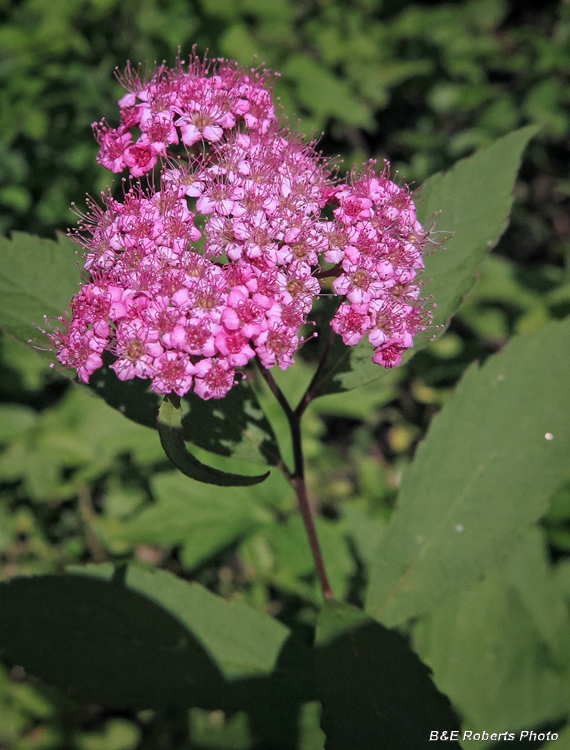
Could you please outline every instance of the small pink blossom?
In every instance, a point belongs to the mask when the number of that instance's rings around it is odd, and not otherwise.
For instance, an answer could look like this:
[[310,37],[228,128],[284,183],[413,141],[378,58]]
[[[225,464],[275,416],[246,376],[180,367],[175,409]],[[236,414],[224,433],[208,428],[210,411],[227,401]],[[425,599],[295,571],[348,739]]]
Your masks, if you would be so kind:
[[124,162],[130,169],[132,175],[136,177],[142,176],[156,165],[159,152],[155,145],[151,143],[148,135],[142,135],[137,142],[128,146],[124,153]]
[[153,365],[152,389],[156,392],[165,394],[173,392],[180,396],[184,396],[191,388],[193,380],[193,375],[196,370],[188,358],[178,352],[172,351],[166,351],[154,360]]
[[208,358],[200,361],[196,366],[196,376],[194,389],[198,396],[206,400],[223,398],[229,391],[233,387],[235,379],[235,372],[233,368],[225,359],[212,359]]
[[248,339],[239,331],[231,331],[223,328],[215,337],[215,343],[218,350],[232,366],[237,367],[244,366],[255,356],[255,352],[248,343]]
[[335,332],[341,335],[344,343],[349,346],[354,346],[359,342],[364,334],[370,327],[370,321],[368,305],[364,304],[352,304],[342,303],[339,309],[331,322],[331,326]]
[[106,168],[115,173],[121,172],[127,165],[125,158],[125,152],[131,143],[132,139],[132,135],[128,132],[121,132],[117,130],[109,129],[105,122],[93,124],[95,135],[100,145],[100,150],[97,161]]

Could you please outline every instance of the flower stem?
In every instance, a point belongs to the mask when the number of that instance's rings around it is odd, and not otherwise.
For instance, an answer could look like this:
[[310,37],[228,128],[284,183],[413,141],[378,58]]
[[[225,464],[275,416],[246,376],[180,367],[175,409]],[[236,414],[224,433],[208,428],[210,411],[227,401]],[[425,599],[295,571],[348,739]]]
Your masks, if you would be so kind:
[[301,423],[302,414],[292,413],[289,421],[292,439],[294,455],[294,469],[293,482],[309,541],[324,599],[329,600],[334,598],[327,574],[319,542],[312,511],[308,498],[304,474],[304,459],[302,450]]
[[316,279],[322,279],[332,277],[338,278],[341,274],[343,270],[341,263],[337,263],[333,268],[318,272],[313,274]]
[[314,521],[313,512],[308,498],[304,472],[304,458],[302,448],[301,421],[303,410],[293,410],[270,371],[257,359],[257,365],[263,377],[282,408],[288,420],[292,442],[294,462],[294,470],[292,474],[286,475],[295,490],[308,538],[324,600],[330,600],[334,598],[327,574]]
[[330,333],[324,348],[320,361],[308,387],[296,408],[294,413],[300,416],[302,415],[314,397],[313,389],[320,379],[326,365],[328,356],[334,340],[335,332],[331,329]]

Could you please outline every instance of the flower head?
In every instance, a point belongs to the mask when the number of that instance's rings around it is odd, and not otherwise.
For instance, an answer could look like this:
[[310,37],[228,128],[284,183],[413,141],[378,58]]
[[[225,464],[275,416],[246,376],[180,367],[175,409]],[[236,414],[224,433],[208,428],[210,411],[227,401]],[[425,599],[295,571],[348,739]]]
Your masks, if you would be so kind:
[[341,184],[313,145],[278,124],[268,69],[246,70],[227,60],[201,60],[193,54],[187,67],[180,61],[172,70],[161,64],[149,78],[129,66],[122,80],[128,92],[119,102],[122,123],[114,130],[105,122],[93,125],[100,149],[98,161],[112,172],[127,170],[132,180],[121,201],[104,194],[102,208],[92,204],[75,237],[85,250],[85,267],[92,277],[71,301],[71,319],[59,318],[60,327],[50,336],[60,363],[76,368],[82,382],[103,365],[102,354],[107,350],[116,358],[111,366],[120,379],[146,378],[155,392],[185,394],[192,388],[203,399],[224,397],[235,382],[236,371],[256,356],[265,367],[289,367],[302,340],[300,333],[320,292],[319,275],[336,275],[333,289],[343,299],[330,325],[350,347],[366,335],[374,348],[373,361],[392,368],[431,318],[420,301],[417,277],[427,236],[417,220],[411,193],[390,180],[387,163],[379,175],[373,162]]

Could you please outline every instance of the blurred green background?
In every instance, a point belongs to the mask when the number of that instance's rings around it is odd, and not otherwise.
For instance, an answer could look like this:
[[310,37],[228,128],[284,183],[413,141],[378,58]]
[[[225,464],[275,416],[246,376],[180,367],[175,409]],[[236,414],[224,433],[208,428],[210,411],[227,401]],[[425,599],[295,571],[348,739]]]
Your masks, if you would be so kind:
[[[542,128],[526,153],[517,188],[512,223],[449,331],[408,365],[350,396],[329,396],[313,404],[305,423],[310,492],[319,503],[321,532],[335,591],[360,604],[366,576],[366,558],[391,511],[403,467],[467,364],[495,352],[517,331],[536,331],[549,320],[570,314],[570,217],[567,206],[570,193],[570,2],[497,0],[415,3],[392,0],[141,0],[0,0],[0,231],[25,230],[48,237],[74,223],[70,202],[83,206],[86,192],[95,196],[113,177],[95,163],[97,148],[89,125],[105,116],[115,125],[120,88],[112,73],[127,62],[175,61],[178,48],[235,59],[246,65],[261,60],[282,74],[275,85],[286,114],[304,133],[317,136],[326,155],[340,154],[347,166],[370,158],[389,159],[402,180],[419,186],[430,175],[523,124],[538,123]],[[19,573],[60,571],[66,564],[128,556],[198,580],[222,595],[239,595],[309,636],[319,599],[295,501],[284,482],[242,493],[228,529],[226,508],[204,515],[204,507],[214,506],[218,490],[201,486],[187,504],[187,484],[171,472],[153,432],[129,423],[48,369],[41,357],[4,336],[0,341],[0,568],[3,579]],[[113,713],[96,706],[79,706],[29,679],[18,669],[0,668],[0,749],[56,748],[122,750],[129,748],[251,748],[253,741],[242,718],[193,710],[188,718],[154,713]],[[556,494],[541,529],[552,565],[570,556],[570,477]],[[316,706],[309,704],[298,719],[294,746],[256,730],[255,750],[285,747],[319,750],[323,747]],[[286,388],[293,393],[307,377],[303,360],[286,375]],[[200,551],[196,543],[206,529],[210,535]],[[280,418],[270,399],[263,399],[277,422]],[[536,722],[553,719],[538,712]],[[173,514],[183,522],[172,529]]]

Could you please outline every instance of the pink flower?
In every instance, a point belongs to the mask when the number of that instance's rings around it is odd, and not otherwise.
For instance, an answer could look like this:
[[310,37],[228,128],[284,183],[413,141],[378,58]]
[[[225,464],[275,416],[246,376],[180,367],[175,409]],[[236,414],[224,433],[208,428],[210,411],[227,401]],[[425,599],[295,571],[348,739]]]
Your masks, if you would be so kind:
[[194,389],[197,394],[205,400],[223,398],[229,391],[233,387],[235,378],[235,371],[225,359],[211,359],[207,358],[200,361],[196,366],[196,376]]
[[172,351],[166,351],[154,360],[153,365],[154,374],[152,380],[152,389],[158,393],[168,393],[173,392],[180,396],[184,396],[191,388],[193,379],[192,377],[196,370],[188,358],[178,352]]
[[218,350],[233,367],[245,366],[255,355],[255,352],[248,343],[248,339],[239,331],[230,331],[226,329],[222,329],[215,337],[215,343]]
[[331,325],[334,331],[342,336],[344,343],[349,346],[353,346],[357,344],[365,333],[370,327],[370,321],[368,305],[364,304],[352,304],[342,303],[339,309],[331,322]]
[[[422,300],[417,275],[423,267],[423,249],[428,237],[418,222],[410,191],[390,180],[387,162],[379,174],[373,161],[341,183],[311,144],[278,123],[267,69],[245,70],[225,60],[207,61],[192,54],[187,69],[180,63],[172,70],[161,64],[148,79],[129,66],[122,80],[128,92],[120,101],[121,126],[113,130],[104,121],[93,126],[100,146],[98,161],[114,173],[127,169],[131,180],[121,200],[104,193],[102,208],[92,202],[74,237],[85,250],[85,268],[92,276],[71,300],[70,320],[62,317],[50,337],[60,363],[75,368],[84,383],[102,364],[104,351],[116,357],[111,366],[120,380],[148,379],[154,392],[184,395],[191,389],[202,399],[223,398],[236,382],[236,368],[245,367],[256,355],[265,367],[289,368],[303,339],[299,334],[321,292],[320,278],[332,275],[334,293],[342,299],[330,325],[347,346],[354,346],[367,334],[373,360],[384,367],[396,366],[416,334],[428,327],[431,313]],[[134,143],[131,131],[137,127],[141,134]]]
[[132,175],[136,177],[140,177],[154,167],[157,162],[159,152],[155,145],[151,143],[148,135],[142,135],[136,143],[128,146],[124,153],[124,162],[130,169]]
[[127,165],[124,157],[126,149],[129,147],[132,137],[130,133],[111,129],[103,122],[93,124],[94,131],[101,148],[97,160],[101,164],[106,168],[115,173],[121,172]]
[[174,124],[174,115],[170,112],[161,111],[148,118],[144,124],[141,123],[141,130],[145,133],[156,152],[165,156],[168,146],[178,144],[179,140],[178,132]]
[[117,328],[115,342],[115,352],[119,357],[111,366],[121,380],[128,380],[135,377],[146,378],[152,373],[154,359],[163,354],[163,349],[159,342],[158,331],[152,330],[140,319],[136,319],[131,322],[120,323]]
[[189,116],[179,118],[176,124],[181,132],[181,140],[187,146],[192,146],[200,140],[204,139],[212,143],[219,141],[222,137],[223,133],[223,128],[214,122],[208,114],[203,114],[197,113],[191,117]]
[[372,358],[375,363],[381,365],[386,369],[390,369],[400,364],[401,362],[403,353],[408,347],[402,339],[391,339],[376,349]]
[[258,338],[256,345],[256,351],[260,360],[265,367],[270,368],[277,364],[283,370],[287,369],[294,361],[294,354],[299,344],[295,330],[290,328],[283,324],[277,324],[275,327],[262,333]]

